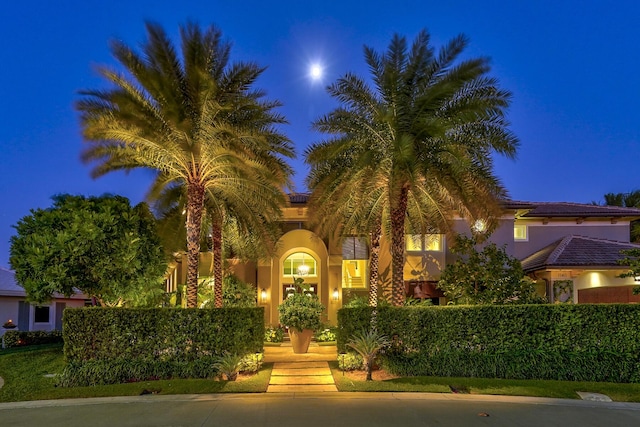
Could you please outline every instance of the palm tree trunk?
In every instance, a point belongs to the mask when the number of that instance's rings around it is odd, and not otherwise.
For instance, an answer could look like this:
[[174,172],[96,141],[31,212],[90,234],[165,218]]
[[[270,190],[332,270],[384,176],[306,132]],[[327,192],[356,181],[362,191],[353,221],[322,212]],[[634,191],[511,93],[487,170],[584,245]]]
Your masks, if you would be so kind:
[[198,271],[200,247],[200,235],[202,223],[202,216],[204,204],[204,198],[205,190],[204,185],[197,183],[187,183],[187,214],[186,223],[187,245],[187,308],[193,308],[197,307],[198,278]]
[[222,285],[223,287],[222,260],[222,239],[221,224],[213,220],[212,225],[212,244],[213,258],[214,280],[214,297],[215,307],[219,308],[223,306],[223,292]]
[[403,273],[405,258],[404,260],[405,244],[404,225],[407,206],[407,188],[401,188],[397,205],[391,211],[392,245],[391,244],[392,262],[392,305],[397,306],[403,306],[405,299],[405,290]]
[[378,224],[374,232],[371,233],[371,243],[370,266],[370,280],[369,305],[373,307],[377,307],[378,295],[379,267],[380,240],[381,236],[381,225]]

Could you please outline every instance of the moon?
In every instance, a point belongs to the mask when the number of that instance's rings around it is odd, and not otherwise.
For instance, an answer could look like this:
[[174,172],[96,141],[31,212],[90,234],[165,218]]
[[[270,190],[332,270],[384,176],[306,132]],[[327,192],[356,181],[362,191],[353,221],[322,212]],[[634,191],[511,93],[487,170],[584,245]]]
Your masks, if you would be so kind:
[[317,81],[321,79],[323,74],[323,69],[321,65],[317,63],[315,63],[310,66],[309,73],[310,78],[314,81]]

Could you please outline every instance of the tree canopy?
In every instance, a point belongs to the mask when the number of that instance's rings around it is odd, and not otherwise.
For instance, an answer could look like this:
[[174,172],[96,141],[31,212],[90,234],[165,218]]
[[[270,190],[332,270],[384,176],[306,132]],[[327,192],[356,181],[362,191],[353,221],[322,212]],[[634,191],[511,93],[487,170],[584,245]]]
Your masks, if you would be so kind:
[[180,48],[176,47],[159,24],[146,23],[147,39],[137,51],[117,39],[111,43],[111,51],[123,71],[101,66],[99,73],[111,86],[107,89],[82,91],[83,98],[77,103],[87,147],[83,154],[84,161],[94,162],[93,176],[97,177],[116,170],[143,168],[156,171],[156,179],[150,191],[151,199],[171,187],[182,187],[186,198],[185,218],[187,247],[187,305],[194,308],[197,304],[198,264],[201,231],[205,201],[216,210],[213,219],[214,248],[221,248],[219,236],[226,213],[233,212],[236,218],[261,213],[260,218],[278,218],[286,199],[283,189],[289,184],[290,168],[284,159],[294,155],[293,145],[276,127],[287,121],[274,110],[280,105],[277,101],[265,100],[265,92],[254,87],[264,68],[250,62],[234,63],[230,61],[231,44],[223,39],[221,31],[213,26],[203,29],[192,22],[180,27]]
[[164,289],[162,280],[167,266],[155,227],[155,219],[146,204],[141,203],[132,208],[127,198],[119,196],[90,197],[66,195],[56,195],[51,208],[33,210],[15,225],[16,235],[11,237],[10,264],[15,271],[18,284],[24,288],[30,301],[40,303],[50,300],[55,292],[69,296],[79,291],[98,300],[101,305],[115,306],[124,305],[146,305],[151,297],[162,295]]
[[496,79],[489,76],[489,62],[487,58],[458,59],[469,42],[465,36],[457,36],[437,51],[432,47],[429,32],[421,31],[409,47],[405,37],[394,35],[385,52],[378,52],[368,46],[364,48],[365,60],[371,73],[371,86],[361,77],[348,73],[328,88],[329,94],[339,102],[339,107],[314,122],[315,129],[331,136],[326,140],[312,145],[305,154],[312,170],[308,182],[312,192],[312,205],[321,221],[328,221],[324,229],[335,229],[345,234],[385,233],[391,241],[392,267],[392,297],[394,305],[402,305],[405,297],[403,271],[405,245],[404,234],[452,233],[452,220],[457,214],[472,222],[481,218],[491,227],[500,211],[499,200],[506,197],[506,191],[493,172],[493,153],[514,157],[518,142],[509,128],[505,114],[512,94],[500,88]]
[[503,248],[499,248],[493,243],[488,244],[480,251],[476,250],[476,240],[461,235],[452,250],[460,258],[453,263],[447,265],[441,276],[438,286],[443,292],[451,304],[520,304],[541,303],[545,300],[536,293],[535,283],[524,275],[520,261],[508,255]]

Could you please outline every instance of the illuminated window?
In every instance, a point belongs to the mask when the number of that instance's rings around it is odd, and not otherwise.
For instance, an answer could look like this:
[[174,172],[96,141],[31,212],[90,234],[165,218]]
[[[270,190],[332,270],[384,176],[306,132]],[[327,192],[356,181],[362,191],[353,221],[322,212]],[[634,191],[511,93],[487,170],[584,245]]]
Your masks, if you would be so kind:
[[517,224],[515,225],[514,226],[514,240],[517,241],[526,241],[528,240],[527,225]]
[[342,288],[361,288],[363,289],[367,287],[367,260],[343,260],[342,265]]
[[443,235],[439,234],[428,234],[424,235],[405,235],[405,241],[406,251],[411,252],[436,251],[442,251],[443,243]]
[[317,265],[315,259],[309,254],[302,252],[297,252],[292,254],[284,260],[283,267],[283,275],[292,277],[295,276],[308,276],[317,277]]

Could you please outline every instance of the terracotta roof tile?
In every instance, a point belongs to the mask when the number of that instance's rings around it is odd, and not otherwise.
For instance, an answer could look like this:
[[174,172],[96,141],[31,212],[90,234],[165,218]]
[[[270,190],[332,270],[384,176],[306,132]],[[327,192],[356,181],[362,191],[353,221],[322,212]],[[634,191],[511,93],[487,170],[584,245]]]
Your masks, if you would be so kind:
[[532,202],[533,209],[526,213],[523,217],[636,217],[640,218],[640,209],[634,208],[629,208],[613,206],[606,206],[587,204],[583,204],[564,202]]
[[573,235],[569,235],[538,251],[521,260],[522,266],[526,273],[548,267],[615,267],[620,266],[617,261],[625,257],[620,251],[630,249],[640,249],[640,245],[622,242]]

